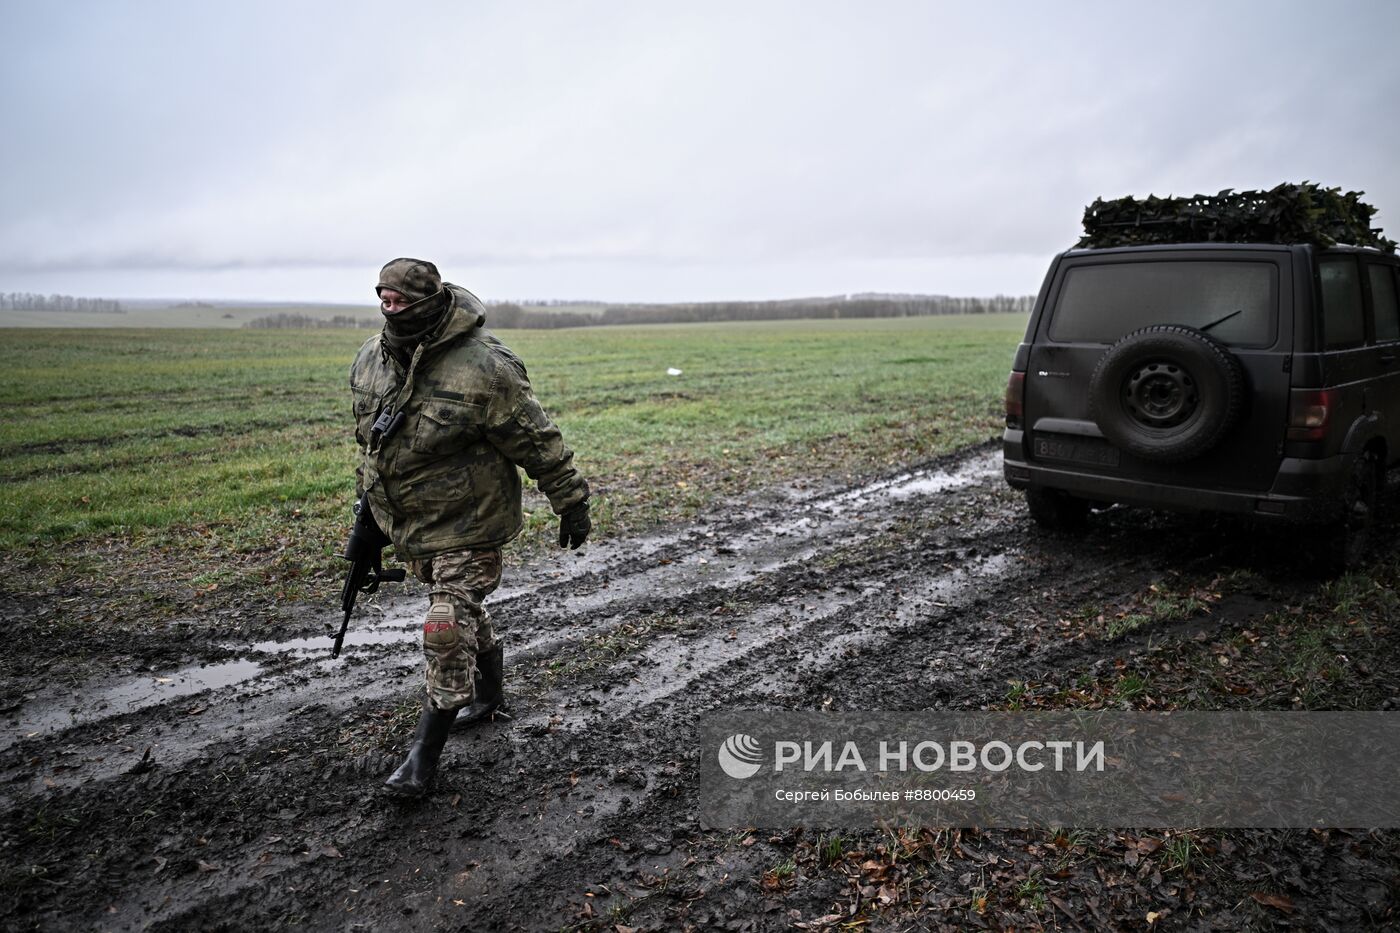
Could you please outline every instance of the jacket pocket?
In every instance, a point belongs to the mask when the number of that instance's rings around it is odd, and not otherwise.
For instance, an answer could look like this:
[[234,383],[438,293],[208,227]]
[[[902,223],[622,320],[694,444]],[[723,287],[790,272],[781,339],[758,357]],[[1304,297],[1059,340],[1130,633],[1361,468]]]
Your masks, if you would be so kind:
[[382,397],[378,394],[372,391],[352,386],[353,402],[353,411],[356,422],[356,437],[359,444],[363,447],[368,445],[371,429],[381,407]]
[[432,455],[441,455],[460,450],[468,443],[480,435],[480,425],[485,412],[483,406],[455,400],[433,397],[424,401],[410,445],[415,452]]

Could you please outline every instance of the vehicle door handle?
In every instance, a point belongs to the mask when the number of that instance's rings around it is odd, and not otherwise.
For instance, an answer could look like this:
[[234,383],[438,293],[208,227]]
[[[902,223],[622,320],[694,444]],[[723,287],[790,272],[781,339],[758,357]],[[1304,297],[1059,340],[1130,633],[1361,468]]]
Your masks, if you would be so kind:
[[1390,365],[1394,363],[1396,358],[1395,354],[1388,353],[1380,355],[1379,360],[1383,365]]

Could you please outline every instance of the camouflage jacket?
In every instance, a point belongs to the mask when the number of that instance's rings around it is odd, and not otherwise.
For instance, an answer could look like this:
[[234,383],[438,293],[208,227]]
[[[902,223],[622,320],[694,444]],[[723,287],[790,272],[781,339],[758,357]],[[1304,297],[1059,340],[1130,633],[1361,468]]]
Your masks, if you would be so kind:
[[[588,485],[572,464],[572,453],[533,395],[524,364],[483,327],[484,309],[478,298],[459,286],[447,285],[454,304],[437,336],[419,347],[407,372],[375,335],[362,346],[350,370],[357,439],[362,453],[357,475],[357,496],[367,488],[374,518],[393,541],[400,559],[422,559],[449,551],[498,547],[518,534],[523,524],[519,465],[538,484],[558,514],[588,499]],[[381,443],[371,432],[376,419],[384,411],[403,411],[404,421],[392,438]]]

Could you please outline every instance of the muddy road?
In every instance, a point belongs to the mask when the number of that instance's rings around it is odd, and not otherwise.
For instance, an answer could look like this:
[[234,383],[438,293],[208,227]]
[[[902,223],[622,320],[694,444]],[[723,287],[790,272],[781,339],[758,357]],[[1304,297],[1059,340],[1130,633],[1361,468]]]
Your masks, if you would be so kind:
[[[715,709],[843,710],[1005,708],[1037,685],[1072,683],[1087,691],[1136,656],[1212,644],[1306,603],[1323,586],[1245,526],[1111,510],[1084,540],[1040,535],[1000,476],[1000,457],[988,446],[851,485],[771,488],[728,504],[699,523],[514,568],[488,604],[503,639],[512,718],[453,735],[431,797],[411,804],[384,797],[378,786],[397,763],[416,718],[422,589],[396,587],[358,610],[341,659],[328,658],[335,593],[267,641],[202,637],[194,619],[179,642],[184,664],[163,655],[145,669],[57,685],[47,676],[7,686],[13,699],[0,717],[0,784],[5,872],[0,924],[9,929],[254,929],[296,925],[314,929],[823,929],[856,916],[876,928],[1142,926],[1161,928],[1382,927],[1395,921],[1397,854],[1393,833],[1247,833],[1199,842],[1216,874],[1140,875],[1132,838],[1111,831],[1057,845],[1086,858],[1056,876],[1029,866],[1047,834],[939,834],[923,897],[883,899],[830,856],[812,871],[803,859],[816,835],[710,832],[695,821],[696,722]],[[1102,614],[1164,588],[1205,592],[1203,611],[1103,631]],[[1396,693],[1391,655],[1365,659],[1361,706],[1382,709]],[[1041,881],[1041,897],[997,897],[988,877],[1018,872]],[[1258,704],[1289,709],[1288,688]],[[875,836],[841,843],[875,854]]]

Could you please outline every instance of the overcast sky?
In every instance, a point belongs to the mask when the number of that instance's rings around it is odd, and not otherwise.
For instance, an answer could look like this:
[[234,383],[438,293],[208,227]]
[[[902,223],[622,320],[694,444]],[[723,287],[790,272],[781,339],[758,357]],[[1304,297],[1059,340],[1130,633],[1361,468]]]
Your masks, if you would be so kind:
[[1051,255],[1075,241],[1084,205],[1098,196],[1189,194],[1307,180],[1364,191],[1393,238],[1400,228],[1400,4],[1288,2],[1143,4],[1018,2],[670,3],[41,2],[0,0],[3,153],[0,157],[0,289],[100,296],[368,301],[379,265],[402,254],[435,260],[446,277],[489,299],[711,300],[887,291],[970,295],[1034,293]]

